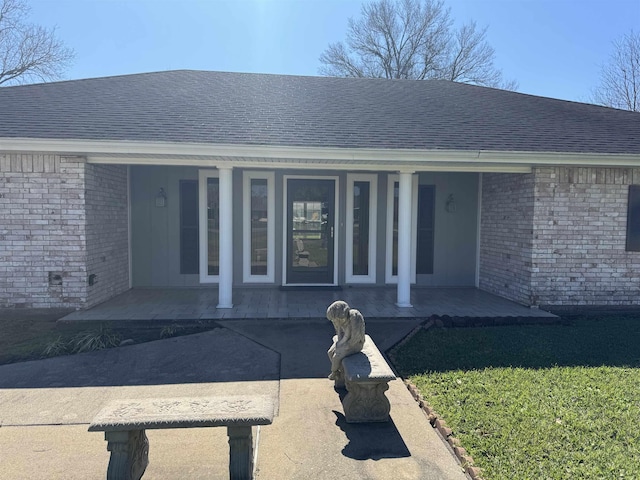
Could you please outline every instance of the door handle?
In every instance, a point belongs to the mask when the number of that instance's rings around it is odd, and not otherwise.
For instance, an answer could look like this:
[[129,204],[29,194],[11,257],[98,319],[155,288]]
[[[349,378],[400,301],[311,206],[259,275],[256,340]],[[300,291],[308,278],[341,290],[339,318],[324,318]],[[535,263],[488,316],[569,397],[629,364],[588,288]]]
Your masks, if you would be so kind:
[[332,227],[334,226],[330,227],[330,236],[333,240],[334,236],[334,227]]

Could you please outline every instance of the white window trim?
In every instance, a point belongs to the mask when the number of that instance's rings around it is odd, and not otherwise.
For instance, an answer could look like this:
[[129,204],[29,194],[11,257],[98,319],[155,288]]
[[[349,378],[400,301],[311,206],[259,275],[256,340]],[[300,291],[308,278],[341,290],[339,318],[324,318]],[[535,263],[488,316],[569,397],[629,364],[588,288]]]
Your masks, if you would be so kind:
[[[376,283],[376,247],[377,219],[377,174],[347,174],[346,222],[345,281],[348,283]],[[369,243],[368,260],[369,270],[367,275],[353,275],[353,229],[354,225],[353,210],[353,204],[354,186],[355,182],[369,182],[370,186],[369,207]]]
[[202,169],[199,172],[199,226],[199,269],[200,283],[208,284],[209,283],[219,283],[219,275],[208,275],[208,236],[207,213],[207,178],[219,178],[219,174],[218,170]]
[[[395,182],[399,182],[399,174],[388,175],[387,189],[386,246],[385,279],[386,284],[397,284],[398,280],[397,275],[392,275],[393,237],[393,218],[394,186]],[[417,213],[418,191],[418,175],[414,174],[412,181],[412,213],[411,232],[411,283],[416,284],[416,261],[417,239]]]
[[288,179],[297,179],[324,180],[322,179],[334,180],[335,200],[334,208],[335,210],[333,246],[334,246],[334,276],[332,284],[290,284],[297,286],[333,286],[338,285],[338,245],[337,240],[339,236],[339,176],[295,175],[283,175],[283,232],[282,271],[282,282],[283,286],[288,286],[287,277],[288,246],[287,235],[288,214],[287,210],[288,198]]
[[[274,190],[275,176],[273,172],[251,171],[244,171],[243,176],[243,283],[274,283],[275,271],[274,265],[275,261],[275,195]],[[267,271],[266,275],[251,275],[251,181],[255,179],[267,180]]]

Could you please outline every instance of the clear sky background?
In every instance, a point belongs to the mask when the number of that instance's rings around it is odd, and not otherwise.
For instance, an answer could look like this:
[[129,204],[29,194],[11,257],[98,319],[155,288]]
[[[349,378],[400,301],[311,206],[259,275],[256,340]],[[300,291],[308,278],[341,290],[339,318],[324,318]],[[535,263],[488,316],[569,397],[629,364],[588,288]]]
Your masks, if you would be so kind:
[[[319,57],[329,43],[345,39],[348,17],[358,17],[362,2],[358,0],[31,0],[31,20],[44,26],[56,26],[60,38],[76,51],[77,57],[66,78],[73,79],[178,69],[187,69],[308,75],[318,75]],[[640,0],[445,0],[457,25],[474,19],[480,26],[489,26],[487,38],[496,51],[496,66],[502,70],[505,78],[518,80],[519,92],[577,101],[588,101],[592,90],[598,82],[600,68],[612,52],[612,42],[631,30],[640,31]]]

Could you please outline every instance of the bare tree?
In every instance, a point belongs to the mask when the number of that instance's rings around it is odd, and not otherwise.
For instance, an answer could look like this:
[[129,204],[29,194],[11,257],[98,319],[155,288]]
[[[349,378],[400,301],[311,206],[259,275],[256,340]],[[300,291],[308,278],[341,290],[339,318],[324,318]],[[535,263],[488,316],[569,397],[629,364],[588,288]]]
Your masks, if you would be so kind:
[[640,112],[640,33],[632,31],[613,43],[614,51],[607,64],[602,67],[599,85],[593,90],[592,100],[596,103],[611,107],[633,111]]
[[444,0],[377,0],[362,6],[361,17],[356,20],[349,18],[346,41],[330,44],[320,57],[320,73],[329,76],[368,77],[395,79],[441,79],[513,89],[517,88],[516,82],[504,83],[501,72],[494,66],[495,51],[486,40],[486,28],[478,29],[475,22],[469,23],[454,31],[449,8],[445,8]]
[[26,83],[33,81],[47,81],[60,78],[75,55],[73,51],[65,46],[55,35],[55,29],[49,29],[26,22],[29,9],[24,0],[0,0],[0,85]]

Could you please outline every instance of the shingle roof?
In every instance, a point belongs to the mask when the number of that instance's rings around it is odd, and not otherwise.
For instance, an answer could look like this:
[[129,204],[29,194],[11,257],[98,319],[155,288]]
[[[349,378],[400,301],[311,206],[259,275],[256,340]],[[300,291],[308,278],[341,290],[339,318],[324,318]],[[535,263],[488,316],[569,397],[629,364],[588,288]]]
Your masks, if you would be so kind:
[[162,72],[0,88],[0,146],[2,137],[98,140],[155,141],[317,147],[377,148],[613,153],[640,154],[640,114],[590,105],[438,80],[421,81],[293,76],[195,71],[168,71]]

